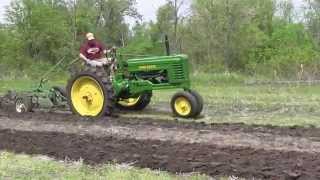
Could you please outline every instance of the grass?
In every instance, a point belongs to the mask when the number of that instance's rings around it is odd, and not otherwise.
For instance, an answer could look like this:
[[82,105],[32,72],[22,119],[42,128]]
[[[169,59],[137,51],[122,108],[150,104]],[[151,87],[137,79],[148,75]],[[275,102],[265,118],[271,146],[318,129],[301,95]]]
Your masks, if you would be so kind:
[[[20,80],[0,80],[0,93],[4,93],[9,90],[22,91],[28,91],[33,90],[37,88],[41,80],[18,79]],[[53,85],[64,85],[66,81],[62,80],[57,80],[53,82],[50,82],[50,81],[46,84],[46,88],[48,88],[52,86]]]
[[98,167],[93,167],[83,164],[81,161],[77,162],[59,162],[44,156],[17,155],[12,153],[4,152],[0,152],[0,179],[9,180],[13,179],[18,180],[49,180],[53,179],[66,180],[100,180],[104,179],[117,180],[183,180],[207,180],[209,177],[197,174],[183,175],[184,174],[174,175],[160,171],[152,171],[148,169],[140,169],[131,167],[127,165],[105,165]]
[[[236,123],[257,124],[283,126],[311,126],[320,127],[320,85],[315,85],[311,86],[305,85],[261,85],[249,86],[244,84],[245,81],[252,80],[251,78],[235,74],[207,74],[199,73],[192,76],[193,89],[197,90],[204,98],[206,107],[205,112],[206,117],[199,121],[203,121],[209,123]],[[0,93],[10,89],[15,89],[20,90],[31,89],[37,85],[38,81],[24,80],[9,80],[7,81],[1,80]],[[152,102],[154,104],[163,104],[169,108],[170,99],[177,90],[166,90],[164,91],[155,91]],[[51,84],[64,84],[67,80],[51,81]]]
[[[217,75],[199,74],[193,77],[193,89],[196,89],[203,96],[207,107],[204,114],[206,115],[204,118],[196,121],[211,123],[239,123],[264,125],[287,126],[302,126],[309,127],[311,126],[320,127],[320,85],[256,85],[248,86],[244,82],[251,79],[249,77],[245,78],[241,76],[233,75]],[[155,92],[154,100],[154,104],[161,102],[169,104],[170,100],[175,91],[163,91],[159,92]]]

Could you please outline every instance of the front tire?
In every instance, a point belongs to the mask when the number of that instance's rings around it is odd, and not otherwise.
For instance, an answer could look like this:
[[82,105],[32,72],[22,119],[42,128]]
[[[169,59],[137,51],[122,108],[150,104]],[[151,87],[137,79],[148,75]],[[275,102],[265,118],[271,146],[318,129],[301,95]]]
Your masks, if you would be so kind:
[[179,117],[186,118],[194,118],[199,114],[197,114],[199,110],[199,105],[197,100],[195,96],[189,92],[187,91],[181,91],[183,92],[179,92],[174,95],[171,100],[171,107],[174,114]]
[[196,112],[195,116],[199,116],[202,112],[203,110],[204,102],[203,97],[196,91],[192,90],[188,91],[195,97],[197,101],[198,107],[197,114]]

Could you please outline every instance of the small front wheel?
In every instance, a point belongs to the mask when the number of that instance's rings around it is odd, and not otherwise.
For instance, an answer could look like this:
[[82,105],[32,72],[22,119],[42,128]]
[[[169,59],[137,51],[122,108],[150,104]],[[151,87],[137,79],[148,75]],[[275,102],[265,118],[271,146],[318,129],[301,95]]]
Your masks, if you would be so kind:
[[181,91],[183,92],[179,92],[174,95],[171,100],[171,106],[173,113],[177,116],[184,118],[195,118],[198,114],[199,109],[199,105],[197,100],[195,96],[191,93],[187,91]]
[[203,110],[204,102],[203,98],[198,92],[193,90],[189,90],[190,93],[195,97],[197,101],[198,107],[197,114],[196,112],[195,116],[199,116],[202,112]]

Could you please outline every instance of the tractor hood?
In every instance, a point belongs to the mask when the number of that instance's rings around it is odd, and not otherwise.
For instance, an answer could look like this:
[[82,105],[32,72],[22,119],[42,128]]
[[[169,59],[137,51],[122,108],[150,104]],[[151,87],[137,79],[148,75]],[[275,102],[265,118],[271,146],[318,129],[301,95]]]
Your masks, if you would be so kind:
[[177,72],[183,71],[188,69],[188,57],[185,55],[176,55],[174,56],[158,56],[145,58],[129,59],[127,62],[128,69],[130,72],[139,71],[150,71],[166,69],[173,67],[178,67]]

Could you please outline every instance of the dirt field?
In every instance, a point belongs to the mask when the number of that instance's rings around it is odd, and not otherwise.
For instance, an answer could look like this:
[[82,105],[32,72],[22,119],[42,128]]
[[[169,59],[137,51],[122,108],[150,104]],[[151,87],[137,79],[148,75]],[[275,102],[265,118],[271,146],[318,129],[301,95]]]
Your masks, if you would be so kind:
[[216,124],[208,125],[196,123],[183,123],[176,121],[170,121],[126,118],[124,117],[91,121],[68,114],[60,113],[49,113],[39,112],[23,115],[19,115],[0,110],[0,149],[18,153],[41,154],[63,160],[67,158],[73,160],[83,159],[86,163],[95,165],[108,162],[127,163],[132,163],[134,166],[165,170],[171,172],[200,172],[212,176],[233,175],[248,178],[254,177],[264,179],[320,179],[320,130],[315,128],[290,128],[266,126],[249,126],[242,124]]

